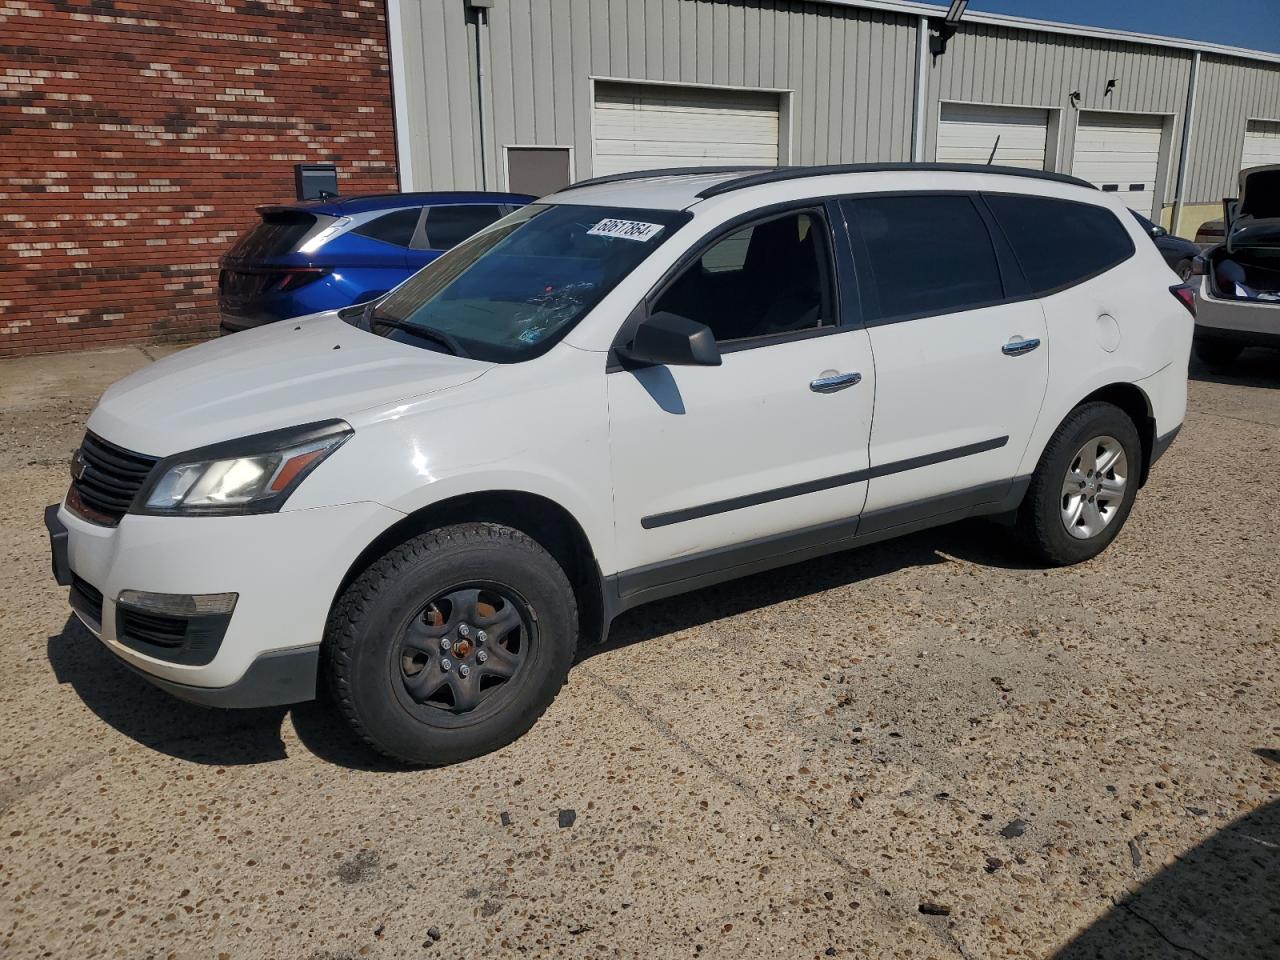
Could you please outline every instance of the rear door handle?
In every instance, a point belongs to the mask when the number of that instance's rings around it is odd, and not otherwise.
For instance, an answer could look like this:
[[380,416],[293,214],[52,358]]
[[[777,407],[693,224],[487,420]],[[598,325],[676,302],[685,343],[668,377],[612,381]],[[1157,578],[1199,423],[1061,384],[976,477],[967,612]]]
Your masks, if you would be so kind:
[[858,384],[862,378],[860,373],[853,372],[825,377],[813,380],[809,386],[812,391],[818,393],[833,393]]
[[1041,341],[1037,338],[1012,340],[1004,345],[1001,349],[1004,354],[1008,356],[1019,356],[1030,352],[1039,347]]

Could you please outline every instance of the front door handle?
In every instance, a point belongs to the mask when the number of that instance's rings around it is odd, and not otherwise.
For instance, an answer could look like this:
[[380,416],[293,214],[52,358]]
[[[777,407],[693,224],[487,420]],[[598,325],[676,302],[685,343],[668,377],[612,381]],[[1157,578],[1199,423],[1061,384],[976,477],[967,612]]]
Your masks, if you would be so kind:
[[1039,347],[1041,341],[1037,338],[1031,338],[1029,339],[1015,339],[1008,342],[1001,348],[1003,353],[1008,356],[1019,356],[1030,352]]
[[818,393],[832,393],[860,383],[862,378],[860,373],[854,372],[813,379],[809,386],[812,391]]

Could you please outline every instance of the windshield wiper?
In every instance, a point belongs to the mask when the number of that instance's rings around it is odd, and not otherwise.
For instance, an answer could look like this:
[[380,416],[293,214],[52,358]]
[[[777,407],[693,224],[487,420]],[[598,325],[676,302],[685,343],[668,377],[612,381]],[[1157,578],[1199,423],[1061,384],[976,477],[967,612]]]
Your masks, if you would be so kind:
[[369,322],[371,333],[374,326],[381,325],[403,331],[421,339],[433,341],[444,346],[449,353],[462,358],[470,358],[458,339],[452,335],[437,328],[413,324],[398,320],[378,316],[375,312],[370,315]]

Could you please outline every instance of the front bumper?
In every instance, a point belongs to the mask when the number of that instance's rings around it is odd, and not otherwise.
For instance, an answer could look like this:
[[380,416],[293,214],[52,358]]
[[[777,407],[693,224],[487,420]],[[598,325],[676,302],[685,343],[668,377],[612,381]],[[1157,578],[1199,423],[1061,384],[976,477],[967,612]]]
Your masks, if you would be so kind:
[[227,708],[256,708],[297,703],[316,699],[320,645],[316,645],[264,654],[256,658],[238,681],[223,687],[205,687],[168,681],[146,672],[127,660],[119,658],[124,665],[164,691],[179,699],[204,706]]
[[[350,566],[365,547],[403,515],[376,503],[356,503],[260,515],[219,517],[153,517],[128,515],[114,528],[87,523],[62,507],[46,514],[57,572],[61,542],[65,547],[63,575],[101,594],[101,621],[84,616],[83,605],[72,605],[80,618],[117,658],[172,694],[194,702],[228,706],[261,706],[313,698],[320,643],[331,603]],[[142,653],[118,641],[116,599],[123,589],[172,594],[238,593],[238,599],[215,656],[203,665],[182,664]]]

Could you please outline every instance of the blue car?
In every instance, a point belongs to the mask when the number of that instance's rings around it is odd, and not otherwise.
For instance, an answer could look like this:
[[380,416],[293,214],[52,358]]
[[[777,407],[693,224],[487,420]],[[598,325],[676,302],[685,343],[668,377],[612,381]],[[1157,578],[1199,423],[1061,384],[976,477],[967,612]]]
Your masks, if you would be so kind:
[[224,334],[284,319],[330,310],[370,300],[393,288],[448,249],[512,211],[537,199],[524,194],[442,192],[375,195],[257,207],[261,221],[239,238],[220,262],[219,291],[220,327]]

